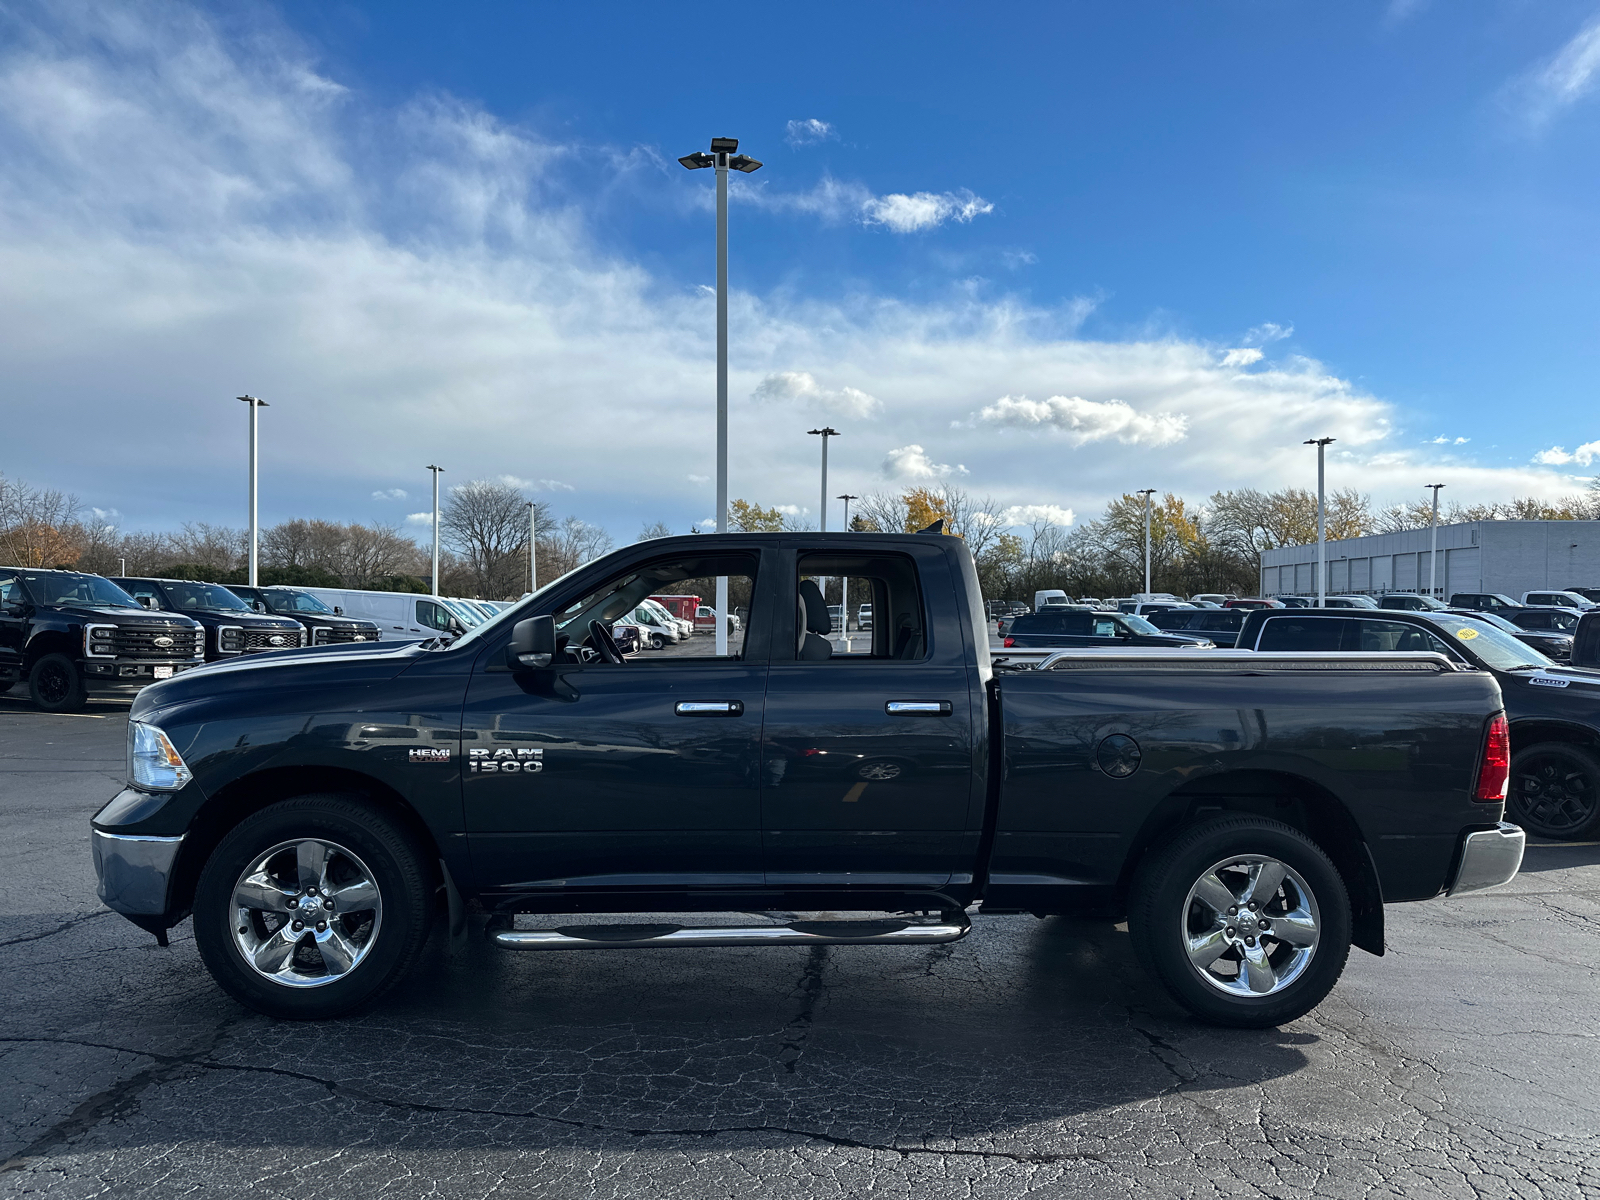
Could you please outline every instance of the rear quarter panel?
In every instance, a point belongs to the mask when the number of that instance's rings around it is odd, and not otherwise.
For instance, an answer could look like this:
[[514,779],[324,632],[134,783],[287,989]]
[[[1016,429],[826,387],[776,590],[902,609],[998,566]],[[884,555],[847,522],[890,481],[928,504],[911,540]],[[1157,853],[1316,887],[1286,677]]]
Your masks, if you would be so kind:
[[[1000,680],[1004,761],[988,895],[994,903],[1051,909],[1045,900],[1083,889],[1114,886],[1133,855],[1183,818],[1197,803],[1179,792],[1226,793],[1236,780],[1241,789],[1289,781],[1309,805],[1336,805],[1347,811],[1370,848],[1387,901],[1435,896],[1445,881],[1462,829],[1499,819],[1499,808],[1470,800],[1486,721],[1502,705],[1497,684],[1483,671],[1424,675],[1353,672],[1300,675],[1157,674],[1110,668],[1105,671],[1019,672]],[[1116,733],[1134,738],[1143,753],[1139,768],[1125,779],[1106,775],[1096,760],[1100,743]]]

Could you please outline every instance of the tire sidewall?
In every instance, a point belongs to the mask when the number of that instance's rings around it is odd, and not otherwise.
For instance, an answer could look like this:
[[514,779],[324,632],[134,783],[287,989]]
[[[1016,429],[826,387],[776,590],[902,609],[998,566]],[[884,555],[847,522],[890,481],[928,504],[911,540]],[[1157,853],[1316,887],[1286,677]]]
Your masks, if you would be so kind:
[[[221,840],[201,871],[193,906],[193,926],[198,949],[213,978],[238,1001],[268,1015],[290,1019],[321,1019],[346,1014],[375,999],[410,966],[426,937],[431,920],[433,882],[412,839],[381,814],[351,798],[315,794],[276,803],[248,817]],[[292,988],[261,977],[244,959],[234,939],[233,887],[244,869],[258,854],[281,842],[319,837],[342,845],[362,859],[379,887],[383,916],[376,943],[346,977],[322,986]]]
[[1522,826],[1530,833],[1559,840],[1572,840],[1586,837],[1600,827],[1600,803],[1596,804],[1589,818],[1579,825],[1557,830],[1545,825],[1531,817],[1517,801],[1516,784],[1518,775],[1526,769],[1530,760],[1549,755],[1563,758],[1582,770],[1589,777],[1591,793],[1600,799],[1600,763],[1583,748],[1560,742],[1547,742],[1522,749],[1513,756],[1507,800],[1507,818]]
[[[1348,956],[1352,925],[1347,888],[1332,862],[1314,843],[1290,826],[1269,820],[1245,817],[1224,817],[1187,828],[1148,856],[1135,877],[1129,911],[1130,934],[1142,961],[1166,986],[1175,999],[1197,1017],[1219,1024],[1256,1028],[1271,1027],[1299,1017],[1322,1001],[1339,979]],[[1189,959],[1181,934],[1189,891],[1204,872],[1230,855],[1266,855],[1288,864],[1304,879],[1317,900],[1321,933],[1315,953],[1300,977],[1282,991],[1264,997],[1227,995],[1205,980]]]
[[[87,700],[82,674],[70,657],[61,653],[43,655],[33,666],[29,675],[30,696],[36,706],[45,712],[69,712],[81,709]],[[58,665],[64,669],[69,681],[67,696],[62,701],[54,703],[48,702],[39,694],[39,680],[48,669]]]

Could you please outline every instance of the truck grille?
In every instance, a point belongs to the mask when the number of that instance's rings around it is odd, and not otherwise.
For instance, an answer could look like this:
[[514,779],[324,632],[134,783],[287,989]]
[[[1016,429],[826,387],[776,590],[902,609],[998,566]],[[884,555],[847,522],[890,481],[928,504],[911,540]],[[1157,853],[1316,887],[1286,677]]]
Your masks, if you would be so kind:
[[[120,626],[115,630],[112,642],[117,656],[139,661],[151,661],[166,662],[195,659],[203,650],[197,636],[201,631],[191,628],[175,628]],[[172,645],[166,646],[157,644],[157,638],[170,638]]]
[[314,645],[322,645],[379,640],[376,630],[365,630],[349,627],[319,627],[314,630]]
[[[258,630],[244,630],[243,639],[243,650],[247,653],[300,647],[304,641],[301,631],[284,629],[278,630],[263,629]],[[271,640],[275,638],[280,639],[276,646]]]

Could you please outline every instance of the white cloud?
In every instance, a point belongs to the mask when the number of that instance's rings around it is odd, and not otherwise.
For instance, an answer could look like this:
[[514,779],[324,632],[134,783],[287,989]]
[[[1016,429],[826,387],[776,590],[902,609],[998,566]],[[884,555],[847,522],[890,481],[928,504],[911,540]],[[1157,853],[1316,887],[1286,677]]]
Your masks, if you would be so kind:
[[1533,462],[1544,465],[1562,465],[1575,463],[1582,466],[1590,466],[1600,455],[1600,440],[1580,445],[1569,454],[1564,448],[1558,445],[1536,453],[1533,457]]
[[1294,334],[1294,325],[1281,326],[1271,321],[1251,328],[1244,336],[1242,341],[1245,346],[1261,346],[1271,342],[1286,339]]
[[1592,92],[1600,81],[1600,17],[1595,17],[1581,29],[1554,55],[1512,83],[1508,90],[1508,96],[1532,127],[1542,126]]
[[856,388],[847,386],[837,389],[823,388],[809,372],[781,371],[765,376],[752,392],[752,399],[770,403],[791,403],[803,408],[825,410],[847,416],[865,418],[873,416],[882,406],[876,398]]
[[893,479],[912,480],[924,480],[939,479],[968,475],[966,466],[934,463],[920,444],[911,444],[906,446],[890,450],[883,461],[882,467],[883,473]]
[[1452,438],[1446,435],[1441,435],[1429,440],[1429,444],[1440,445],[1464,445],[1472,440],[1468,437],[1458,437]]
[[1001,521],[1006,526],[1030,525],[1036,522],[1046,522],[1060,526],[1069,526],[1075,522],[1075,513],[1072,509],[1050,504],[1013,505],[1002,512]]
[[90,507],[90,512],[94,520],[103,524],[112,524],[121,518],[122,514],[117,508],[108,508]]
[[405,520],[406,525],[424,527],[431,530],[433,522],[433,514],[430,510],[425,512],[408,514]]
[[1023,250],[1003,250],[1001,254],[1002,262],[1009,268],[1014,270],[1024,266],[1035,264],[1038,260],[1037,254],[1031,251]]
[[577,489],[572,485],[559,480],[551,479],[538,479],[539,490],[559,492],[573,492]]
[[710,482],[711,477],[707,475],[688,474],[686,477],[691,483],[702,484]]
[[791,146],[812,145],[825,141],[838,139],[835,128],[829,123],[816,118],[788,120],[786,130],[786,140]]
[[371,493],[374,500],[404,500],[408,498],[408,494],[404,489],[398,488],[383,490],[376,490]]
[[1260,349],[1252,348],[1227,349],[1221,361],[1221,365],[1225,367],[1243,367],[1251,365],[1262,360],[1264,354]]
[[999,426],[1029,429],[1047,428],[1064,432],[1075,447],[1110,439],[1129,445],[1167,446],[1186,438],[1189,419],[1186,415],[1167,412],[1141,413],[1120,398],[1099,402],[1078,397],[1054,396],[1040,402],[1008,395],[982,409],[975,417],[978,422]]
[[897,233],[918,232],[936,227],[950,220],[967,223],[977,216],[993,212],[994,205],[964,188],[960,192],[900,194],[891,194],[868,201],[862,208],[862,222],[869,225],[882,224]]
[[718,523],[716,517],[708,517],[698,522],[698,526],[703,530],[710,531],[715,531]]

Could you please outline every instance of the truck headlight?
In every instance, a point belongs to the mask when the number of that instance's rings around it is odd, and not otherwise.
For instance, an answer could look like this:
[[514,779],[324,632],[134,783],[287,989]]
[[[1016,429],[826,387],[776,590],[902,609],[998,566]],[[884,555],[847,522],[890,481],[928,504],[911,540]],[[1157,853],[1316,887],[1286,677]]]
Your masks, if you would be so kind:
[[127,781],[132,787],[147,791],[174,791],[182,788],[193,778],[192,773],[165,733],[153,725],[130,721],[128,727]]

